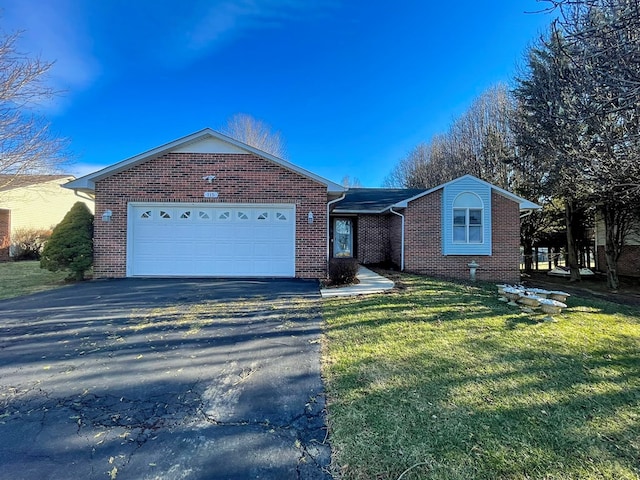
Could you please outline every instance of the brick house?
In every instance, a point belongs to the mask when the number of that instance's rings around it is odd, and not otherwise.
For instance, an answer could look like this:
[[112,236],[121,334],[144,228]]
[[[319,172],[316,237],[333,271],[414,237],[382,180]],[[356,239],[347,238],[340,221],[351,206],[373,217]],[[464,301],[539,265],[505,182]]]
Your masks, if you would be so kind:
[[354,256],[364,263],[392,263],[408,271],[453,277],[468,277],[467,263],[474,258],[481,266],[479,278],[513,281],[519,279],[519,211],[538,207],[534,204],[471,176],[466,176],[430,190],[347,189],[297,166],[209,129],[204,129],[68,183],[65,187],[95,196],[94,276],[99,277],[154,276],[220,276],[325,278],[329,257]]
[[[640,277],[640,217],[634,224],[630,232],[625,241],[617,266],[618,275],[633,277]],[[596,269],[603,272],[608,270],[605,254],[605,245],[606,241],[604,220],[600,211],[597,210],[595,220],[595,251]]]

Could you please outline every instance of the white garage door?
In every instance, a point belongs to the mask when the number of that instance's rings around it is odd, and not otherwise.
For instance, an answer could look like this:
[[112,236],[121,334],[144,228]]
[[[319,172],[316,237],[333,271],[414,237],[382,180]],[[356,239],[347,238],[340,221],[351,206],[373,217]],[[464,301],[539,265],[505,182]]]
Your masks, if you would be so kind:
[[159,204],[133,204],[129,204],[128,260],[128,276],[238,276],[295,277],[295,210],[293,205]]

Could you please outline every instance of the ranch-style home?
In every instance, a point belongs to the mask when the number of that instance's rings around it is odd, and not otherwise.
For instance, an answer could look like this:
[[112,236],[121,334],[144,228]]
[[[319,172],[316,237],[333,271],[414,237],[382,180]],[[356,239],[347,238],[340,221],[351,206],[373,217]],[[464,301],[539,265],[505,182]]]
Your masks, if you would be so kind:
[[519,216],[539,206],[479,179],[468,175],[428,190],[396,189],[348,189],[302,168],[207,128],[67,183],[64,187],[95,196],[94,276],[98,278],[144,276],[279,277],[326,278],[329,258],[334,257],[353,257],[365,264],[388,263],[406,271],[456,278],[469,278],[469,262],[479,263],[478,278],[511,282],[519,281]]

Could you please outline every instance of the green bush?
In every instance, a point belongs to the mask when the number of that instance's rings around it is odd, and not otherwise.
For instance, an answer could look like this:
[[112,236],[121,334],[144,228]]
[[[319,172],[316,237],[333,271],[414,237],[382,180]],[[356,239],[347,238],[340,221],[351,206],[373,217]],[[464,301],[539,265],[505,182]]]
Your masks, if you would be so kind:
[[63,220],[55,227],[49,240],[44,247],[42,252],[40,266],[51,271],[69,270],[69,277],[79,281],[84,279],[85,272],[92,266],[93,258],[93,216],[87,206],[81,202],[77,202],[65,216]]
[[341,285],[350,284],[355,282],[359,266],[357,259],[353,258],[332,258],[329,263],[329,279],[332,285]]
[[33,260],[39,260],[46,241],[51,237],[52,231],[45,229],[23,228],[15,231],[11,237],[11,255],[14,261]]

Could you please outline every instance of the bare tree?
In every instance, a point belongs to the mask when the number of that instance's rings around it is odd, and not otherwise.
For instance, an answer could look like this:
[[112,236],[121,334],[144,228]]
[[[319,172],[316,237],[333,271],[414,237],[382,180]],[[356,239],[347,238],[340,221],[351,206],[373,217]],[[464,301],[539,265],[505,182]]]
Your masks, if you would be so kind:
[[345,175],[342,179],[341,184],[343,187],[348,188],[362,188],[362,185],[360,181],[357,177],[350,177],[349,175]]
[[235,139],[253,147],[280,158],[285,158],[286,154],[285,145],[280,133],[272,130],[270,126],[264,122],[244,113],[240,113],[234,115],[228,119],[226,125],[221,129],[223,133]]
[[11,182],[15,175],[22,174],[47,173],[55,171],[65,159],[63,153],[65,142],[51,133],[49,124],[36,110],[39,104],[56,94],[45,82],[45,78],[52,65],[37,58],[30,57],[18,51],[15,47],[21,33],[6,34],[0,31],[0,174],[5,175],[4,184]]
[[514,141],[510,126],[511,111],[514,107],[514,100],[505,85],[499,84],[489,89],[476,99],[466,112],[452,123],[447,132],[433,137],[429,143],[421,143],[409,152],[394,168],[385,180],[385,185],[421,188],[430,188],[465,174],[470,174],[505,188],[509,188],[510,168],[505,161],[514,155]]

